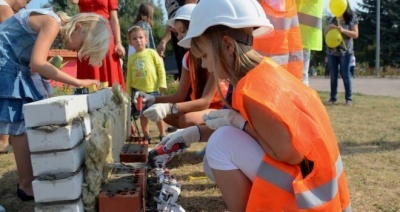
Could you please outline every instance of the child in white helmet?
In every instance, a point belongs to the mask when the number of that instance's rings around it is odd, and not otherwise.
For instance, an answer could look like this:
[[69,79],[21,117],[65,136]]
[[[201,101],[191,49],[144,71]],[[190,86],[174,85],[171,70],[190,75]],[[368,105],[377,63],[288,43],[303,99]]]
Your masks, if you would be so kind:
[[[141,92],[137,93],[143,95],[146,105],[153,105],[144,111],[143,115],[155,122],[163,120],[168,124],[177,128],[185,128],[191,126],[204,124],[202,116],[212,110],[221,109],[223,105],[223,103],[218,93],[215,81],[216,79],[205,69],[201,67],[201,60],[192,56],[188,51],[184,56],[182,62],[182,73],[178,88],[176,93],[170,95],[154,97]],[[175,16],[167,21],[168,25],[174,28],[176,35],[179,40],[183,39],[186,35],[188,28],[191,14],[196,5],[197,4],[186,4],[179,8]],[[223,81],[220,84],[224,96],[227,89],[227,82]],[[190,100],[186,99],[189,94]]]
[[[336,139],[327,112],[317,93],[286,71],[270,58],[262,56],[252,48],[253,37],[262,36],[270,32],[273,28],[258,2],[254,0],[201,0],[192,13],[189,29],[185,38],[177,44],[190,48],[193,55],[202,59],[202,65],[220,79],[228,79],[234,86],[231,109],[223,109],[211,112],[204,116],[206,126],[194,126],[167,136],[164,150],[168,151],[175,143],[183,143],[187,146],[194,142],[208,141],[204,165],[206,174],[215,181],[220,189],[229,211],[339,211],[351,211],[350,200],[344,171]],[[211,172],[206,170],[209,165]]]

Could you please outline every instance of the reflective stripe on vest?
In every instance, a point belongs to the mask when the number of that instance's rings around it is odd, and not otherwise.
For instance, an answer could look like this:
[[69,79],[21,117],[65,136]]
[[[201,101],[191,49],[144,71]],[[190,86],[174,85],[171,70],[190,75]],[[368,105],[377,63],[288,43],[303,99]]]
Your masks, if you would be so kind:
[[[333,199],[337,195],[338,189],[338,179],[341,175],[343,171],[343,166],[342,161],[340,155],[335,163],[336,171],[336,177],[332,181],[318,187],[316,187],[308,191],[295,194],[297,204],[300,209],[310,209],[316,207],[325,203]],[[273,166],[262,161],[257,176],[272,184],[289,193],[294,193],[292,183],[295,179],[294,177],[284,172]],[[349,209],[343,210],[345,211]],[[350,209],[351,212],[351,206]]]
[[308,49],[313,50],[321,51],[323,46],[322,35],[323,37],[322,30],[322,19],[324,4],[324,0],[297,0],[298,12],[300,27],[302,38],[303,47]]
[[322,19],[311,15],[306,14],[299,12],[298,13],[299,22],[302,24],[313,28],[322,29]]
[[299,51],[290,52],[288,56],[288,54],[276,55],[265,55],[263,56],[267,56],[271,58],[280,65],[284,65],[289,62],[294,62],[303,61],[303,50]]
[[268,14],[266,14],[267,18],[273,22],[274,30],[289,30],[293,27],[298,27],[299,25],[299,19],[297,16],[285,18],[286,17],[279,18],[281,17],[275,17]]
[[264,0],[261,4],[267,16],[274,28],[272,32],[265,36],[255,38],[252,47],[262,55],[270,57],[273,59],[286,70],[302,81],[303,76],[303,49],[299,21],[296,6],[294,0],[278,1],[274,0]]

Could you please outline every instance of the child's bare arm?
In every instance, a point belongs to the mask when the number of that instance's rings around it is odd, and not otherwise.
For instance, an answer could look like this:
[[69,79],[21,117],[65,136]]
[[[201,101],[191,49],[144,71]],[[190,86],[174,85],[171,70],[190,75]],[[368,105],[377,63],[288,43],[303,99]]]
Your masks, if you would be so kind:
[[78,4],[79,2],[79,0],[70,0],[70,3],[74,4]]
[[38,36],[36,40],[33,48],[32,53],[30,64],[31,69],[37,72],[43,76],[49,79],[53,79],[76,87],[88,85],[96,83],[97,84],[96,80],[80,80],[73,77],[61,71],[51,64],[47,60],[48,53],[55,38],[59,32],[59,23],[53,18],[47,15],[33,15],[27,20],[30,26],[34,31],[38,32]]

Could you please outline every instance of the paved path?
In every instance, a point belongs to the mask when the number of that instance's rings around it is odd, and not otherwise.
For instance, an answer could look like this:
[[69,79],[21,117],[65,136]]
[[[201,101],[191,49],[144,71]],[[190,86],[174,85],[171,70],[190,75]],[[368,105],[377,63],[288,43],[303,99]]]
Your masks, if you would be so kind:
[[[400,78],[395,78],[391,79],[387,78],[363,77],[359,77],[357,78],[353,78],[353,94],[358,93],[370,95],[376,95],[396,97],[400,98]],[[330,91],[330,79],[322,77],[310,77],[309,80],[310,87],[318,91]],[[338,92],[344,92],[343,79],[339,78],[338,88]]]

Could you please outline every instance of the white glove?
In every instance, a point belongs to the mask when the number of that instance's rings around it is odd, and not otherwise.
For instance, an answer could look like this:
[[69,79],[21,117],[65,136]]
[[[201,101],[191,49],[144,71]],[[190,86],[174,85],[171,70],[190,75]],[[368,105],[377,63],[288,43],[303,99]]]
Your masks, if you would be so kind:
[[169,134],[165,137],[163,139],[157,146],[164,145],[164,151],[168,152],[174,145],[178,143],[182,143],[185,144],[186,148],[191,146],[190,145],[195,142],[199,142],[201,138],[200,128],[197,126],[192,126],[187,128],[178,130],[176,132]]
[[154,104],[155,102],[155,96],[151,95],[148,94],[140,91],[137,91],[134,96],[134,99],[133,100],[136,107],[137,105],[137,100],[140,94],[143,98],[143,102],[146,106],[150,106]]
[[203,119],[206,125],[210,128],[214,130],[218,129],[219,127],[226,126],[233,126],[243,130],[247,121],[243,118],[241,114],[231,109],[220,109],[222,110],[212,111],[207,115],[206,113],[203,117]]
[[164,119],[167,115],[171,114],[171,107],[170,103],[160,103],[152,105],[150,108],[149,108],[144,111],[143,114],[144,116],[148,118],[152,121],[154,122],[158,122]]

